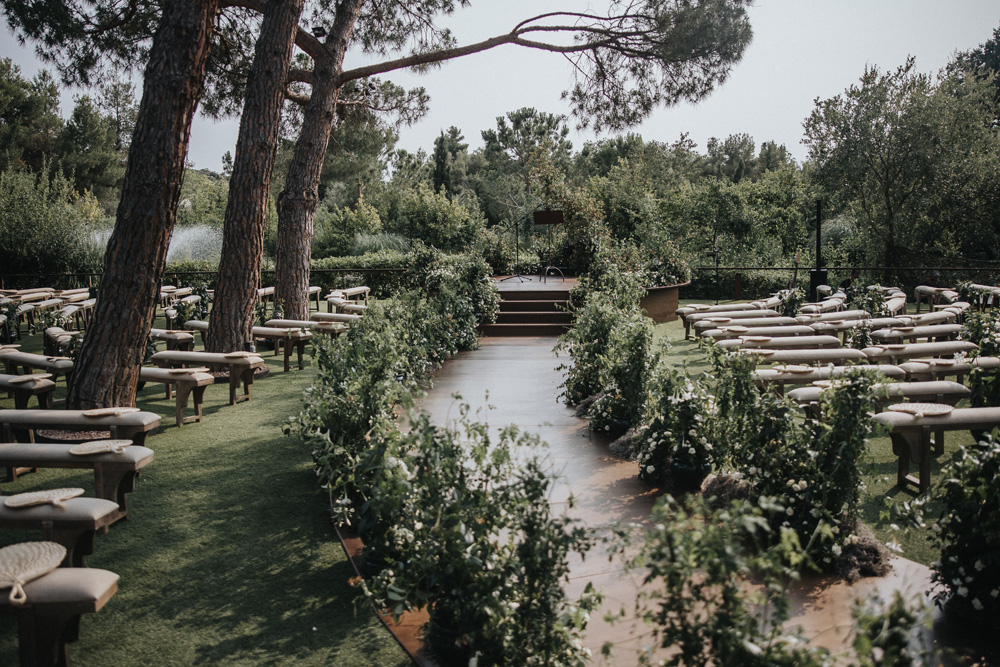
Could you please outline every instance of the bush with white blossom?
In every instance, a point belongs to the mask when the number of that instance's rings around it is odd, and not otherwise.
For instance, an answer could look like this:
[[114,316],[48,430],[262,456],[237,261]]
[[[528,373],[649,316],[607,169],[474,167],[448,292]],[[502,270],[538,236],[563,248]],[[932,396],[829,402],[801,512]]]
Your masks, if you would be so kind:
[[976,445],[962,449],[958,459],[944,468],[936,495],[944,507],[937,521],[931,524],[934,542],[941,548],[941,560],[934,564],[935,578],[945,589],[939,600],[953,597],[957,603],[967,605],[977,613],[995,622],[1000,619],[1000,443],[993,432]]

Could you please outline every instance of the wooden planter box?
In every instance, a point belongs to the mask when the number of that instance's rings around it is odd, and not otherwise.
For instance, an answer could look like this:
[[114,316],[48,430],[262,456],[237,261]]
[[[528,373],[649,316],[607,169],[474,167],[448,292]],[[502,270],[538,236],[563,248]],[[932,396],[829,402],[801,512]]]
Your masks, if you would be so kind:
[[678,318],[677,311],[679,303],[679,289],[690,284],[689,282],[667,286],[646,288],[646,295],[641,298],[639,305],[652,320],[657,323],[672,322]]

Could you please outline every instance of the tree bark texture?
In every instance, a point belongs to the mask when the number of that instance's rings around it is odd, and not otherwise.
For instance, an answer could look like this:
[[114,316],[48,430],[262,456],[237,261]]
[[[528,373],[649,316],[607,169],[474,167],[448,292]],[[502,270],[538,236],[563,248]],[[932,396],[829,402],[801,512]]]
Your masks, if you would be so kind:
[[104,270],[93,318],[76,362],[66,403],[70,408],[85,408],[134,405],[139,369],[154,316],[180,192],[192,118],[201,96],[214,26],[219,6],[217,0],[170,0],[165,2],[144,75],[144,89],[131,146],[115,227],[106,249]]
[[340,76],[344,59],[358,15],[365,0],[345,0],[340,5],[332,28],[321,55],[314,60],[315,64],[311,96],[304,113],[302,126],[288,171],[284,191],[279,195],[278,208],[279,215],[275,270],[275,297],[289,319],[308,319],[309,302],[308,293],[314,216],[318,205],[318,188],[330,135],[336,119],[335,112],[341,86]]
[[268,0],[248,79],[225,216],[221,260],[206,348],[215,352],[229,352],[244,349],[245,342],[250,341],[262,261],[266,210],[279,132],[285,84],[303,0]]

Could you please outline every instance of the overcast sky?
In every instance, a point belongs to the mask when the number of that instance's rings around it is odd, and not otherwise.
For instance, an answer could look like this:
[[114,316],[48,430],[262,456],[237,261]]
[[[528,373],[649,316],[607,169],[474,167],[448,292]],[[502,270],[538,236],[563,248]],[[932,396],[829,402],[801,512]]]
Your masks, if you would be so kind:
[[[673,142],[686,131],[703,152],[708,139],[746,132],[759,145],[768,139],[783,143],[800,162],[807,154],[801,143],[802,124],[817,99],[836,96],[860,78],[867,64],[893,70],[913,54],[918,70],[935,74],[957,50],[967,50],[985,42],[1000,23],[1000,0],[757,0],[750,13],[754,37],[741,62],[733,69],[729,81],[702,103],[658,110],[644,124],[632,129],[646,139]],[[571,80],[569,65],[560,56],[511,46],[449,62],[423,76],[400,72],[387,77],[405,87],[424,86],[431,97],[429,115],[413,126],[402,129],[398,148],[431,152],[434,138],[452,125],[461,129],[472,150],[482,145],[480,131],[495,126],[497,117],[527,105],[553,114],[568,114],[569,108],[560,96]],[[569,6],[580,12],[588,5],[560,0],[497,0],[473,2],[472,8],[457,11],[447,22],[461,44],[507,31],[524,18]],[[235,147],[238,121],[216,122],[199,117],[194,124],[189,159],[197,167],[221,170],[221,156]],[[20,48],[7,30],[0,45],[0,56],[14,58],[29,77],[39,69],[30,49]],[[575,131],[570,135],[577,149],[596,136]],[[67,91],[62,113],[68,116],[75,91]],[[350,60],[345,67],[356,66],[361,60]]]

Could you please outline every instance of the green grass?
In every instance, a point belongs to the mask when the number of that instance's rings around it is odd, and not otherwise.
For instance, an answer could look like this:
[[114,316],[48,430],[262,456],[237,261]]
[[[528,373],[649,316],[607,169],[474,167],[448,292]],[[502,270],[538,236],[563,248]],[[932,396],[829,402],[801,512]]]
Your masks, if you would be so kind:
[[[889,437],[880,437],[869,440],[868,456],[862,463],[865,488],[862,493],[862,519],[883,543],[893,542],[899,545],[902,556],[927,566],[941,555],[930,542],[928,530],[909,528],[900,516],[890,511],[891,506],[899,506],[918,497],[913,486],[902,490],[896,483],[896,458],[892,453]],[[712,368],[695,340],[684,340],[684,329],[680,320],[655,326],[655,341],[666,346],[667,362],[687,368],[690,373],[696,374]],[[958,458],[960,447],[975,443],[968,431],[954,431],[946,433],[944,454],[936,456],[931,465],[932,486],[941,480],[941,468],[949,462]],[[934,519],[939,505],[932,503],[927,507],[928,519]],[[916,466],[911,464],[911,473],[916,474]],[[964,402],[959,407],[967,407]]]
[[[331,665],[406,665],[405,654],[348,582],[353,573],[331,527],[325,494],[318,487],[308,450],[294,438],[282,434],[280,425],[300,408],[302,392],[315,378],[315,367],[284,374],[280,357],[266,356],[272,373],[253,385],[253,400],[229,407],[227,384],[210,387],[205,396],[204,422],[175,427],[172,400],[164,399],[163,385],[150,385],[139,394],[138,407],[161,414],[163,426],[146,444],[156,452],[156,460],[144,470],[130,499],[131,519],[114,525],[107,535],[98,536],[89,565],[120,574],[120,591],[101,612],[83,617],[80,640],[69,647],[74,665]],[[0,486],[6,494],[49,488],[80,486],[92,495],[92,472],[44,470]],[[17,631],[13,616],[0,616],[0,665],[17,664]],[[37,538],[38,534],[0,531],[0,546]],[[24,339],[22,349],[32,352],[41,347],[41,336]],[[13,408],[13,399],[2,399],[0,405]],[[56,398],[65,394],[62,380]]]

